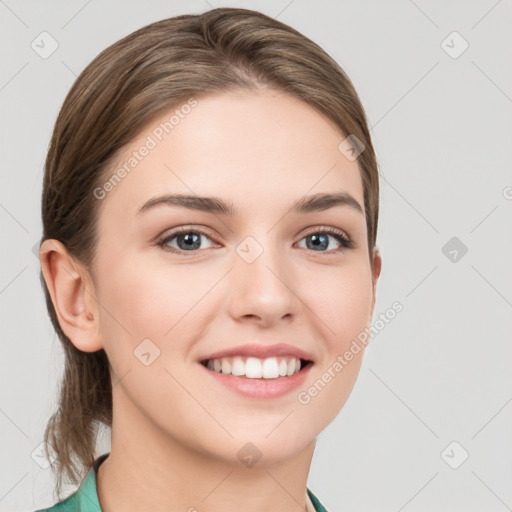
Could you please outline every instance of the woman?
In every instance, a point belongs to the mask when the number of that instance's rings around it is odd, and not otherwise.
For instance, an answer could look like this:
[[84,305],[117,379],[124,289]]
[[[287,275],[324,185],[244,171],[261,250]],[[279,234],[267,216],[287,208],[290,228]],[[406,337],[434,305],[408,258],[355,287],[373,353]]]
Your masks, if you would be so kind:
[[[57,119],[46,162],[42,208],[44,230],[40,249],[41,277],[50,316],[67,357],[58,407],[45,432],[47,455],[56,470],[59,504],[47,510],[168,510],[321,511],[326,509],[306,484],[317,436],[339,413],[355,384],[365,346],[344,357],[371,321],[381,260],[376,244],[379,197],[378,168],[363,109],[353,85],[338,65],[317,45],[293,29],[256,11],[220,7],[199,15],[178,16],[145,26],[107,48],[81,73],[66,98]],[[95,439],[101,423],[112,429],[111,451],[96,458]],[[59,489],[64,477],[81,487],[64,500]]]

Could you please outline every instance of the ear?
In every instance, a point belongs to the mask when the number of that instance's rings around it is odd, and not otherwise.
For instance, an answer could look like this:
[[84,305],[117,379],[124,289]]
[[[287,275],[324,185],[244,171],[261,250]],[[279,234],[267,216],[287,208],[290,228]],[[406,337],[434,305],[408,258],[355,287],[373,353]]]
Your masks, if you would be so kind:
[[373,299],[372,300],[371,314],[370,316],[372,319],[376,300],[376,292],[378,280],[381,272],[382,260],[379,249],[375,247],[373,252],[372,261],[373,264],[372,273]]
[[63,331],[77,349],[86,352],[94,352],[104,347],[99,332],[99,307],[94,288],[93,282],[87,270],[70,256],[62,243],[54,239],[47,239],[42,242],[39,253],[40,261],[45,281],[48,288],[59,323]]

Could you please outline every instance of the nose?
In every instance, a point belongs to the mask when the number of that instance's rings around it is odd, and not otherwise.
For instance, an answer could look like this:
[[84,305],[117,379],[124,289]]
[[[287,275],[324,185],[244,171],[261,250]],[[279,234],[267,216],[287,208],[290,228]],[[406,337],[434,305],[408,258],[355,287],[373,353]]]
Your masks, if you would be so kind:
[[[283,250],[268,243],[255,244],[253,239],[253,244],[246,245],[234,255],[234,262],[233,269],[230,273],[230,301],[229,306],[232,317],[237,321],[250,319],[262,326],[269,326],[278,322],[282,319],[289,321],[296,315],[300,307],[299,291],[296,287],[298,281],[293,274],[293,269],[287,261]],[[252,261],[254,255],[247,257],[251,250],[261,253]],[[248,246],[250,251],[244,251]]]

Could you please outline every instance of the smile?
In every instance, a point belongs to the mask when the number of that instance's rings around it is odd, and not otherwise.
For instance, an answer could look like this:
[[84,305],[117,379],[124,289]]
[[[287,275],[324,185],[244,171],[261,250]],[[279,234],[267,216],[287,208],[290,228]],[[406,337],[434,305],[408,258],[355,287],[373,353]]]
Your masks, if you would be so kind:
[[228,357],[204,360],[202,364],[212,371],[219,373],[252,379],[276,379],[280,377],[289,377],[296,374],[310,362],[293,356],[285,357],[271,357],[263,358],[235,356],[233,357]]
[[219,385],[247,398],[258,399],[269,399],[288,396],[294,390],[304,384],[314,363],[310,360],[300,359],[293,356],[267,357],[263,359],[253,357],[233,356],[205,360],[201,361],[199,367],[204,369],[206,376],[214,386]]

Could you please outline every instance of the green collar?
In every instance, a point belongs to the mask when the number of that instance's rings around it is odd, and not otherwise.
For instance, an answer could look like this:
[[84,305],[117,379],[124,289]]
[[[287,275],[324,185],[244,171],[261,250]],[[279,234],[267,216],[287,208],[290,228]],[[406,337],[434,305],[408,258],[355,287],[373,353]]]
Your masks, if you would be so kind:
[[73,494],[49,508],[38,510],[34,512],[102,512],[98,499],[96,483],[96,475],[99,465],[108,457],[109,453],[106,453],[97,458],[79,487]]

